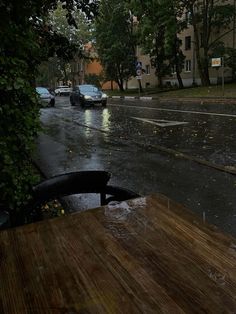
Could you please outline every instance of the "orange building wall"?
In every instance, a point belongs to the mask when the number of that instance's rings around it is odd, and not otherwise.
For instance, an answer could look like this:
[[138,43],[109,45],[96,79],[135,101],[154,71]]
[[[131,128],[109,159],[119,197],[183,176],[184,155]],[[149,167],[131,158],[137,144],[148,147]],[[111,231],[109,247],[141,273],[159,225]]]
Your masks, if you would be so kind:
[[[87,64],[86,65],[85,70],[85,74],[93,74],[100,75],[103,70],[102,65],[96,60],[95,60]],[[111,81],[108,81],[103,84],[102,85],[102,89],[107,90],[111,90],[112,88]],[[118,89],[118,85],[113,81],[113,89]]]

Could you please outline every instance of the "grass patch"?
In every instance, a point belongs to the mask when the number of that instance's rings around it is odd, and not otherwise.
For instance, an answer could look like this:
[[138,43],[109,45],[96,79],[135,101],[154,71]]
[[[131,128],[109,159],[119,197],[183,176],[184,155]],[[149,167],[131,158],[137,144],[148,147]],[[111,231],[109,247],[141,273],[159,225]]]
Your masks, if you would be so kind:
[[117,90],[109,91],[105,92],[110,96],[154,96],[162,98],[181,97],[185,98],[189,97],[229,97],[236,98],[236,83],[230,83],[231,84],[225,84],[224,96],[222,90],[222,85],[217,85],[206,87],[194,87],[190,88],[190,87],[182,89],[161,89],[157,88],[143,89],[143,93],[139,93],[139,89],[135,89],[127,90],[122,92]]
[[180,90],[170,90],[159,94],[158,97],[231,97],[236,97],[236,83],[232,83],[230,84],[226,84],[225,87],[224,96],[223,96],[222,87],[221,85],[216,85],[207,87],[203,87],[199,86],[200,87],[187,88]]

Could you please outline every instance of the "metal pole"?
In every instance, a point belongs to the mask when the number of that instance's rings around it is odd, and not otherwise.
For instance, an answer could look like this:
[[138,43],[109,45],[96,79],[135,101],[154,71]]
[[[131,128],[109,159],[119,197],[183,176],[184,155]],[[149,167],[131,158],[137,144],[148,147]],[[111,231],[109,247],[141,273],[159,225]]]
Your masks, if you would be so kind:
[[224,88],[224,57],[222,57],[222,91],[223,97],[225,93]]
[[194,40],[192,41],[193,45],[193,54],[192,56],[193,60],[193,64],[192,75],[193,76],[192,79],[192,84],[194,87],[196,83],[195,78],[195,33],[194,35]]

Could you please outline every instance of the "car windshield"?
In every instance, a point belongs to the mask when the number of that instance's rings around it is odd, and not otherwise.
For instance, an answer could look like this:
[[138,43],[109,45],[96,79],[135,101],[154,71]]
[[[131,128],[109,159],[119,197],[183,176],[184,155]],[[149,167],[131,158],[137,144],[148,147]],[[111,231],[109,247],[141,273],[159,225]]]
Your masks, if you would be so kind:
[[81,92],[98,92],[99,90],[96,86],[90,85],[80,85],[79,88]]
[[49,94],[49,91],[45,88],[41,87],[37,87],[36,89],[37,93],[42,94]]

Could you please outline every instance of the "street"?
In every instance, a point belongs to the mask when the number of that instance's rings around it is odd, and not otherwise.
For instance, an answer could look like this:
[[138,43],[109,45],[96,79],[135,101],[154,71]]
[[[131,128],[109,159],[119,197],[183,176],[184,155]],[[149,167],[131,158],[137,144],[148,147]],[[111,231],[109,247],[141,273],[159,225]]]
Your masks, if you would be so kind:
[[205,220],[226,232],[236,236],[236,197],[235,193],[236,179],[234,174],[235,170],[236,151],[234,137],[235,131],[236,109],[233,105],[207,104],[188,104],[176,105],[175,103],[161,104],[154,100],[109,100],[106,108],[99,107],[82,109],[70,106],[68,97],[56,97],[56,108],[46,108],[41,110],[41,119],[43,127],[43,131],[38,140],[37,153],[35,158],[38,164],[47,177],[66,172],[84,170],[106,170],[112,173],[111,183],[120,186],[130,189],[142,195],[154,193],[161,193],[178,202],[183,204]]

